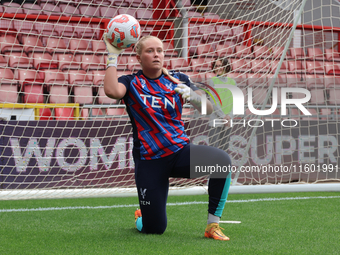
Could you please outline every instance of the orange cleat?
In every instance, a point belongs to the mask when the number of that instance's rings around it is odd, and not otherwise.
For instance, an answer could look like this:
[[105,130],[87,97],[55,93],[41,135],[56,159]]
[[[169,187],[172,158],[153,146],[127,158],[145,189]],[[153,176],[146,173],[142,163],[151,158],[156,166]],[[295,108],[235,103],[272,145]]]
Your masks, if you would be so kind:
[[135,214],[135,225],[136,227],[136,222],[139,217],[142,217],[141,210],[140,209],[136,209],[134,216]]
[[222,229],[219,225],[218,223],[210,223],[212,224],[208,224],[205,230],[205,232],[204,236],[207,238],[212,238],[216,240],[226,241],[230,240],[229,237],[225,236],[221,230]]

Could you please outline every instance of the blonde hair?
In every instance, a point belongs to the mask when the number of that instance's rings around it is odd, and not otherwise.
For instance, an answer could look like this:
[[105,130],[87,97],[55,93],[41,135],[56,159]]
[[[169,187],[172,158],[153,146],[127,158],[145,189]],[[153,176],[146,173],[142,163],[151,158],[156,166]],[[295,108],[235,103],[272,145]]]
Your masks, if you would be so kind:
[[[162,42],[162,48],[163,46],[163,42],[158,37],[150,35],[146,35],[139,39],[139,41],[135,44],[134,48],[136,52],[136,53],[139,57],[141,55],[144,44],[144,42],[148,39],[155,38]],[[163,74],[164,74],[170,78],[170,80],[177,84],[182,83],[181,81],[180,81],[176,78],[170,75],[167,69],[163,67],[162,70]]]
[[144,44],[144,42],[148,39],[154,38],[159,40],[160,41],[161,41],[162,45],[163,48],[163,43],[158,37],[150,35],[146,35],[139,39],[137,43],[135,44],[134,48],[137,54],[138,55],[140,56],[141,55]]

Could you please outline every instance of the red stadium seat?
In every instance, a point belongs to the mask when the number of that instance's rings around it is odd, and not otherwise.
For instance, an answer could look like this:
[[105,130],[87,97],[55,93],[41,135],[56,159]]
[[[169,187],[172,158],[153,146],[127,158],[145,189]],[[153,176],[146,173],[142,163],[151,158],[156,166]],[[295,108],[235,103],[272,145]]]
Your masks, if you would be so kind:
[[254,46],[253,49],[253,53],[255,58],[267,58],[271,57],[271,54],[268,47],[266,46]]
[[312,104],[324,104],[326,103],[324,94],[324,90],[322,89],[313,89],[309,92],[311,93],[311,98],[309,102]]
[[24,14],[29,15],[43,15],[44,13],[41,7],[39,6],[41,5],[29,3],[23,3],[21,7],[23,11]]
[[5,2],[1,5],[3,5],[3,12],[6,13],[22,14],[23,13],[23,9],[22,9],[20,4],[13,2]]
[[303,66],[302,62],[298,60],[290,60],[289,62],[288,60],[289,72],[296,73],[301,73],[305,72],[305,66]]
[[163,44],[164,54],[166,56],[173,57],[177,57],[178,55],[177,50],[176,52],[172,44],[168,42],[164,42]]
[[[118,58],[117,70],[120,71],[124,71],[129,69],[128,65],[129,61],[130,58],[127,56],[122,56]],[[132,61],[134,61],[133,58],[134,58],[136,62],[137,61],[135,57],[131,57],[132,58],[131,62]],[[106,63],[105,60],[104,63]]]
[[311,60],[315,60],[322,61],[324,60],[324,55],[322,49],[318,48],[307,48],[307,58]]
[[334,87],[329,89],[329,101],[328,99],[329,104],[334,105],[340,105],[340,89],[338,89]]
[[295,59],[305,59],[306,55],[305,57],[305,52],[303,48],[290,48],[290,54],[291,52],[290,56]]
[[19,82],[20,86],[21,84],[22,92],[24,93],[24,97],[23,99],[24,103],[43,103],[44,101],[43,87],[44,81],[41,77],[39,73],[35,70],[20,69],[16,69],[15,72],[15,76]]
[[339,52],[333,49],[326,49],[325,52],[325,56],[326,60],[331,61],[340,61],[340,56]]
[[57,61],[52,59],[52,56],[48,53],[33,53],[31,56],[32,59],[33,57],[33,64],[34,68],[38,70],[41,69],[57,69],[58,67],[58,63]]
[[74,109],[72,108],[55,108],[54,111],[55,119],[58,120],[73,120],[74,118]]
[[93,80],[92,75],[86,73],[85,71],[81,70],[70,70],[69,73],[69,84],[72,85],[74,94],[74,101],[75,103],[84,104],[92,104],[93,102],[93,94],[92,90]]
[[208,56],[210,55],[212,57],[214,53],[214,51],[211,44],[201,44],[197,45],[196,55],[197,53],[198,57],[204,57],[208,55]]
[[108,119],[115,119],[119,120],[126,119],[127,117],[123,115],[127,115],[126,109],[124,108],[117,107],[113,107],[111,108],[107,108],[106,113]]
[[306,82],[303,80],[302,75],[298,74],[288,74],[286,75],[287,81],[287,86],[290,87],[301,87],[306,88]]
[[93,83],[96,86],[103,86],[104,82],[105,72],[107,71],[103,70],[94,70],[96,71],[92,71]]
[[23,45],[23,49],[27,54],[33,52],[39,52],[43,53],[45,51],[44,46],[39,38],[35,36],[26,36],[28,37],[23,37],[22,40]]
[[52,120],[53,118],[52,113],[50,108],[42,108],[40,109],[39,110],[39,120]]
[[220,44],[216,45],[216,47],[215,51],[219,57],[223,57],[225,56],[227,57],[233,54],[233,52],[235,45],[231,42],[230,41],[230,45],[224,44],[225,45]]
[[40,1],[40,5],[45,15],[52,15],[57,16],[61,15],[61,8],[57,5],[54,3],[48,1],[48,0],[44,0],[47,2],[42,3],[42,1]]
[[253,58],[253,54],[251,50],[251,47],[246,46],[242,45],[239,45],[235,46],[235,56],[238,58]]
[[104,42],[102,41],[104,40],[94,40],[90,41],[92,42],[92,51],[96,54],[106,54],[107,52],[106,46]]
[[6,58],[8,62],[9,67],[14,68],[32,68],[33,66],[25,52],[15,52],[9,53],[8,51],[5,55]]
[[[0,32],[1,34],[10,35],[16,35],[16,29],[14,27],[14,20],[8,19],[0,19]],[[2,6],[0,6],[0,10],[2,10]]]
[[46,45],[45,50],[51,54],[62,54],[69,53],[67,47],[67,46],[63,38],[59,38],[49,37],[46,42]]
[[322,64],[325,64],[321,61],[317,61],[315,60],[313,61],[308,61],[304,62],[306,63],[306,68],[308,73],[313,74],[323,74],[325,73],[324,69],[324,65]]
[[273,47],[271,48],[272,50],[272,58],[277,59],[279,60],[281,57],[283,53],[284,49],[284,47]]
[[251,64],[250,60],[246,59],[230,59],[231,63],[232,69],[234,72],[240,72],[245,73],[250,72],[251,68]]
[[268,86],[267,81],[266,75],[258,73],[253,73],[255,74],[247,74],[248,82],[248,86],[251,87],[266,87]]
[[38,32],[35,26],[35,22],[30,20],[22,20],[17,19],[13,20],[13,25],[17,33],[18,40],[24,43],[22,39],[28,36],[32,36],[36,37],[38,33]]
[[58,22],[58,23],[54,25],[54,31],[56,31],[58,33],[59,37],[63,37],[65,39],[64,37],[72,37],[76,36],[76,31],[75,33],[74,29],[71,24],[66,23],[62,23]]
[[[289,71],[289,67],[287,61],[283,61],[279,71],[279,73],[288,73]],[[275,73],[279,63],[279,61],[272,60],[271,63],[271,72],[274,73]]]
[[73,54],[81,54],[92,53],[92,51],[90,48],[88,41],[83,39],[78,39],[72,38],[74,39],[70,39],[68,47],[70,52]]
[[203,72],[210,71],[211,69],[210,65],[203,59],[201,58],[197,58],[199,59],[191,59],[191,66],[194,72]]
[[340,75],[340,67],[339,63],[333,62],[324,62],[324,66],[325,74],[330,75]]
[[146,8],[148,7],[146,3],[140,0],[124,0],[125,3],[128,3],[128,7],[139,8]]
[[124,7],[120,7],[119,9],[118,7],[118,12],[119,16],[121,14],[126,14],[130,15],[134,17],[136,17],[136,15],[137,9],[133,8]]
[[87,4],[85,5],[80,5],[79,8],[80,15],[87,17],[98,17],[102,16],[100,14],[99,4],[98,6],[87,5]]
[[110,18],[110,19],[115,16],[118,15],[118,8],[116,7],[111,7],[113,6],[109,7],[104,6],[99,8],[100,12],[100,16],[104,18]]
[[83,23],[85,24],[81,23],[79,25],[78,23],[75,29],[77,33],[77,37],[82,39],[85,38],[96,39],[100,39],[98,38],[97,37],[97,33],[95,33],[93,29],[91,24],[87,23],[89,24]]
[[80,12],[78,8],[70,4],[60,4],[61,12],[63,16],[79,16],[80,14]]
[[14,79],[14,75],[12,71],[10,69],[6,68],[0,68],[0,102],[3,103],[16,103],[18,102],[18,98],[17,83]]
[[11,52],[23,52],[23,47],[19,42],[15,36],[11,35],[1,35],[0,38],[0,47],[1,53]]
[[[274,86],[277,87],[286,87],[287,85],[287,76],[284,74],[278,74],[277,78],[275,80]],[[269,74],[265,77],[267,78],[267,83],[269,87],[274,79],[274,74]]]
[[136,18],[139,20],[149,20],[153,19],[153,11],[148,9],[137,9],[136,14]]
[[183,58],[171,58],[170,62],[171,64],[171,69],[174,70],[178,71],[187,72],[192,70],[187,61]]
[[105,70],[106,68],[106,63],[105,63],[97,56],[93,54],[94,55],[82,55],[81,58],[81,66],[83,70]]
[[330,88],[334,87],[336,88],[340,88],[340,76],[329,75],[325,75],[327,76],[324,76],[324,82],[325,88]]
[[55,58],[58,62],[59,68],[61,70],[77,70],[81,69],[81,63],[77,61],[76,61],[75,57],[71,54],[56,54],[58,55],[54,55],[54,60]]
[[223,37],[218,33],[216,31],[215,26],[211,25],[201,25],[199,28],[200,34],[202,34],[204,42],[207,43],[218,42]]
[[257,72],[264,73],[269,73],[270,71],[271,65],[270,67],[270,62],[268,62],[263,59],[255,59],[251,60],[251,71],[255,73],[259,73]]
[[47,89],[49,92],[49,102],[52,103],[68,103],[69,101],[68,85],[68,81],[64,74],[59,70],[47,70],[46,69],[45,74],[44,82],[47,87]]
[[220,24],[222,25],[217,25],[215,28],[218,35],[221,36],[221,40],[226,41],[224,40],[228,40],[233,41],[234,39],[233,34],[233,30],[227,25]]

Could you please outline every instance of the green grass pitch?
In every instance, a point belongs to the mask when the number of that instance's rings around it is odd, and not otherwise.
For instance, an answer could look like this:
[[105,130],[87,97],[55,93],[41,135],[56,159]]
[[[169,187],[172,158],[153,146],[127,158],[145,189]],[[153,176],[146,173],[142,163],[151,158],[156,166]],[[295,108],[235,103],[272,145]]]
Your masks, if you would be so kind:
[[[340,192],[320,192],[316,193],[244,194],[240,195],[230,194],[221,220],[241,221],[241,224],[221,224],[225,234],[232,239],[226,242],[203,238],[207,215],[207,196],[169,196],[167,211],[168,217],[168,226],[166,232],[162,235],[147,235],[138,233],[134,226],[134,212],[136,208],[137,198],[105,198],[5,201],[0,201],[0,254],[337,254],[340,250]],[[34,208],[56,208],[51,210],[30,210]],[[7,209],[30,209],[16,211]]]

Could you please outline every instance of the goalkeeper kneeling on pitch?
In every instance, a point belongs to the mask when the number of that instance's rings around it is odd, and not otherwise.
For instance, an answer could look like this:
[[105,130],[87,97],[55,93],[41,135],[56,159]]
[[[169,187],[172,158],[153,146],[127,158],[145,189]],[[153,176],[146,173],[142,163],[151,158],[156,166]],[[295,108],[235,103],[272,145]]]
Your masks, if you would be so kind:
[[[203,169],[218,165],[226,169],[230,169],[231,163],[230,157],[225,151],[209,146],[191,144],[184,129],[184,124],[181,118],[183,104],[188,100],[197,110],[201,111],[201,93],[190,81],[188,76],[179,72],[169,72],[163,68],[164,54],[162,41],[156,37],[148,36],[141,38],[135,46],[136,57],[141,66],[141,70],[134,74],[117,77],[117,60],[121,51],[109,43],[104,34],[104,39],[109,54],[108,59],[108,67],[106,71],[104,82],[104,89],[107,96],[116,99],[123,99],[132,124],[133,132],[133,156],[135,164],[135,178],[139,197],[140,209],[135,212],[135,223],[138,230],[143,233],[151,233],[162,234],[167,226],[166,206],[170,177],[192,178],[208,174]],[[211,174],[208,186],[209,200],[207,225],[204,236],[218,240],[230,240],[222,233],[219,223],[226,201],[230,185],[229,171]],[[208,115],[214,109],[208,100],[206,107]]]

